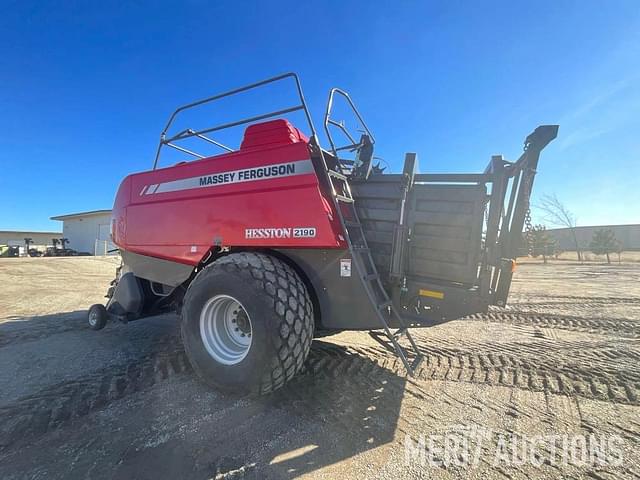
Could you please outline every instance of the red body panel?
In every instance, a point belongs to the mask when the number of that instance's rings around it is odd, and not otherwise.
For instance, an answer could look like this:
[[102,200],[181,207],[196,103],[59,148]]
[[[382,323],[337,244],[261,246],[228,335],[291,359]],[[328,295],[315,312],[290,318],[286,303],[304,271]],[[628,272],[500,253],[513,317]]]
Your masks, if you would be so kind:
[[240,150],[230,153],[127,176],[118,190],[113,211],[113,240],[121,248],[142,254],[194,265],[199,263],[212,246],[238,247],[305,248],[346,248],[339,223],[333,211],[333,205],[321,189],[306,138],[286,121],[277,120],[248,127]]

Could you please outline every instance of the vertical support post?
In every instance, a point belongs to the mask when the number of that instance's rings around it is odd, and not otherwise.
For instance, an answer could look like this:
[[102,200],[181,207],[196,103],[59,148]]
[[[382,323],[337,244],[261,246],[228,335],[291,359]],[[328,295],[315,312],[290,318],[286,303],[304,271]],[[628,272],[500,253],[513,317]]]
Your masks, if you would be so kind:
[[[541,151],[558,135],[558,125],[542,125],[537,128],[525,139],[523,156],[510,168],[515,168],[514,177],[508,211],[503,221],[500,237],[500,263],[494,301],[498,305],[504,305],[507,299],[513,274],[513,262],[517,255],[517,251],[522,239],[522,232],[525,216],[529,207],[529,201]],[[517,187],[517,194],[514,192]]]
[[485,297],[489,295],[492,273],[497,274],[497,268],[499,265],[500,251],[497,239],[499,227],[504,208],[504,200],[506,185],[508,179],[505,170],[505,161],[502,155],[492,155],[488,171],[492,174],[493,179],[489,201],[489,212],[487,222],[487,227],[485,241],[485,251],[481,269],[479,282],[481,295]]
[[404,277],[405,273],[405,254],[408,241],[409,232],[406,223],[406,204],[409,192],[412,188],[418,164],[417,153],[406,153],[403,171],[403,182],[401,186],[400,209],[398,223],[394,228],[394,233],[391,252],[390,273],[390,277],[396,279]]
[[[497,305],[504,305],[507,299],[513,274],[513,269],[511,260],[515,260],[517,256],[517,252],[522,240],[522,231],[524,224],[524,220],[529,204],[529,200],[539,158],[540,150],[532,148],[526,152],[527,158],[519,178],[518,189],[508,233],[505,237],[502,247],[501,257],[500,277],[496,286],[495,301]],[[510,221],[506,217],[505,222]],[[515,182],[513,188],[516,188]]]

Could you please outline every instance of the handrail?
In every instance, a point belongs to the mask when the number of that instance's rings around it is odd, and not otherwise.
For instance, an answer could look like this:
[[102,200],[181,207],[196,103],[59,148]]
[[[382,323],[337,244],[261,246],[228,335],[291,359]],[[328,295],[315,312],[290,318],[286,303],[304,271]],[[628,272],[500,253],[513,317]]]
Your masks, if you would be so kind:
[[232,148],[228,147],[223,144],[192,130],[188,132],[191,133],[195,136],[206,141],[215,145],[229,152],[233,152],[234,151]]
[[[278,116],[295,111],[303,110],[313,137],[317,140],[317,134],[314,126],[306,103],[298,76],[294,72],[289,72],[225,92],[184,105],[176,109],[171,115],[165,127],[161,133],[159,142],[154,162],[153,169],[157,168],[158,163],[162,146],[166,145],[174,148],[178,147],[171,142],[178,140],[183,140],[194,136],[215,144],[226,150],[232,150],[207,137],[203,138],[204,134],[276,116]],[[295,81],[297,93],[301,103],[293,107],[243,119],[243,120],[236,121],[197,131],[190,129],[185,130],[168,139],[166,137],[167,132],[178,114],[186,110],[230,96],[282,80],[292,77]],[[196,152],[188,152],[193,154]]]
[[[332,88],[330,91],[325,112],[324,121],[324,129],[330,144],[333,153],[337,160],[338,157],[337,152],[343,150],[359,145],[341,122],[338,122],[330,118],[333,105],[333,100],[336,93],[345,98],[364,129],[371,140],[371,144],[375,144],[375,139],[363,119],[354,103],[348,94],[348,93],[338,88]],[[329,124],[339,128],[351,142],[351,145],[347,146],[343,146],[336,148],[334,141],[329,128]]]

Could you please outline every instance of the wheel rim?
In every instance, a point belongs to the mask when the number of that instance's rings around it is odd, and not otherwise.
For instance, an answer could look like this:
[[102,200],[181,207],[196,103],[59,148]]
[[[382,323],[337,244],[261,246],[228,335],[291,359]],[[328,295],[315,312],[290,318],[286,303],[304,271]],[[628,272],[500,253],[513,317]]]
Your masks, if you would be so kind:
[[98,319],[98,311],[97,313],[94,309],[89,315],[89,323],[92,327],[93,326],[97,325]]
[[210,356],[220,363],[227,365],[234,365],[241,362],[249,352],[252,341],[252,331],[250,317],[240,302],[228,295],[217,295],[208,300],[203,307],[200,316],[200,332],[203,343]]

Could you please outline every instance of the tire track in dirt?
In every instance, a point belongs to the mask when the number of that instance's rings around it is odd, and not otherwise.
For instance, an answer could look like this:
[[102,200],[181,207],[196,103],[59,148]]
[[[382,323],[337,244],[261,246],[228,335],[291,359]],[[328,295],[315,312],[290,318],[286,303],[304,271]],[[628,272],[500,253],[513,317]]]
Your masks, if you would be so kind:
[[[563,393],[622,403],[637,404],[640,384],[640,375],[635,368],[639,357],[638,353],[625,347],[611,349],[606,343],[590,344],[583,342],[573,342],[565,345],[550,344],[495,344],[479,343],[464,345],[468,349],[461,355],[469,355],[469,350],[487,353],[500,361],[503,367],[510,367],[521,371],[521,365],[526,365],[525,375],[530,375],[529,371],[546,372],[557,377],[557,384],[568,383],[569,388],[562,392],[546,389],[548,393]],[[439,338],[437,348],[450,356],[456,356],[462,354],[458,343]],[[592,390],[585,394],[587,389]]]
[[[556,385],[556,392],[542,384],[536,389],[527,384],[527,380],[510,382],[498,375],[486,375],[483,380],[479,375],[476,380],[457,374],[455,362],[442,361],[443,357],[429,353],[428,357],[434,365],[440,361],[441,370],[435,374],[432,365],[422,369],[416,380],[395,374],[394,371],[402,371],[402,365],[388,353],[375,347],[341,347],[337,345],[326,344],[315,350],[316,355],[310,357],[305,374],[318,377],[327,390],[339,390],[339,398],[332,397],[330,402],[324,400],[320,393],[306,383],[307,388],[296,390],[294,406],[306,412],[320,409],[330,418],[331,425],[338,425],[341,432],[358,431],[364,428],[371,433],[371,440],[378,441],[377,433],[389,427],[388,423],[390,418],[397,438],[412,437],[418,429],[432,431],[438,424],[437,412],[429,409],[429,405],[442,400],[441,396],[437,399],[423,388],[425,379],[460,381],[475,383],[497,384],[512,387],[595,398],[590,391],[578,392],[560,391]],[[372,421],[370,415],[353,415],[353,409],[345,410],[344,405],[351,405],[359,403],[356,412],[375,411],[375,417],[384,420]],[[497,355],[487,357],[485,364],[504,364],[510,361],[503,356]],[[485,446],[487,450],[481,458],[492,458],[491,453],[495,453],[496,444],[491,442]],[[537,416],[540,412],[517,411],[516,406],[508,406],[517,412],[508,414],[518,416],[526,415]],[[397,405],[388,398],[403,398],[401,411],[396,409]],[[460,402],[462,408],[469,407],[465,401],[451,397],[451,402]],[[560,467],[556,465],[547,465],[560,476]],[[370,397],[370,391],[378,392],[379,396]],[[554,380],[551,376],[547,381],[552,385]],[[371,357],[378,360],[374,363],[370,362]],[[326,380],[336,378],[332,384]],[[562,379],[555,381],[563,386]]]
[[[420,380],[437,380],[456,381],[512,387],[535,391],[545,391],[549,393],[598,399],[613,402],[639,405],[636,376],[628,377],[626,372],[617,372],[613,370],[578,368],[570,364],[565,365],[553,358],[543,359],[518,356],[508,353],[496,351],[481,354],[453,349],[447,349],[425,344],[418,341],[418,345],[425,358],[415,377]],[[307,365],[311,371],[325,370],[338,376],[342,371],[348,371],[358,355],[375,360],[378,364],[401,376],[405,375],[402,365],[392,354],[379,347],[350,346],[349,350],[359,355],[347,354],[332,354],[310,357]],[[333,347],[322,347],[329,350]]]
[[[545,305],[548,301],[557,299],[562,300],[567,300],[577,306],[599,306],[617,304],[640,304],[640,298],[636,297],[601,297],[583,296],[561,295],[535,294],[537,295],[518,294],[512,296],[509,303],[523,303],[534,304],[539,301],[542,300]],[[552,301],[547,303],[556,303]]]
[[[16,447],[52,430],[59,428],[94,411],[101,410],[113,402],[185,373],[193,373],[179,338],[175,338],[159,351],[150,353],[133,361],[112,366],[80,378],[50,386],[32,395],[26,396],[0,408],[0,452]],[[301,401],[306,398],[316,399],[323,394],[333,395],[337,392],[326,383],[335,383],[336,379],[345,384],[354,384],[353,379],[363,372],[369,372],[367,378],[379,379],[392,377],[400,380],[394,373],[353,351],[335,346],[325,347],[316,343],[310,356],[318,361],[306,363],[303,372],[295,378],[294,387],[287,386],[276,394],[297,397]],[[350,396],[350,403],[358,392],[342,388],[337,391],[341,396]],[[370,369],[376,369],[376,374],[369,373]],[[320,378],[325,378],[325,382],[316,382]],[[312,366],[318,367],[315,372],[311,371]],[[351,358],[349,362],[344,361],[347,356]]]
[[110,403],[133,393],[147,388],[174,375],[192,371],[181,344],[173,347],[150,353],[131,362],[109,367],[80,378],[50,386],[34,394],[22,398],[0,408],[0,451],[17,441],[24,440],[56,428],[76,418],[81,417],[92,411],[98,410]]
[[[597,369],[576,369],[575,365],[563,365],[552,358],[545,359],[517,356],[509,352],[491,351],[480,353],[439,347],[418,341],[425,358],[414,379],[407,379],[401,362],[389,352],[378,346],[342,345],[315,341],[302,371],[292,384],[274,395],[294,396],[304,403],[312,401],[316,404],[327,388],[333,390],[331,402],[321,402],[326,410],[323,415],[334,417],[341,414],[344,405],[355,401],[362,388],[344,388],[344,385],[378,386],[383,382],[387,388],[395,388],[402,399],[403,392],[420,397],[419,381],[440,380],[502,386],[562,395],[586,397],[611,402],[640,405],[636,378],[630,379],[609,370]],[[66,424],[91,412],[102,409],[112,402],[148,388],[173,376],[193,372],[178,338],[174,344],[130,362],[52,386],[0,408],[0,451],[14,446]],[[336,401],[335,382],[341,385],[339,395],[343,400]],[[352,429],[354,425],[344,424],[346,430]],[[418,408],[420,416],[429,413]]]
[[583,306],[568,302],[554,303],[514,303],[508,305],[504,310],[492,309],[490,311],[514,312],[525,314],[554,315],[577,317],[588,319],[624,321],[638,324],[640,319],[640,304],[615,304],[595,306],[596,305],[587,305]]
[[609,333],[613,332],[617,335],[625,337],[636,338],[640,337],[640,323],[634,322],[627,319],[609,319],[585,318],[578,316],[546,314],[535,313],[527,311],[519,312],[514,310],[507,312],[499,312],[491,311],[487,313],[483,313],[468,315],[465,319],[502,323],[516,325],[531,325],[540,327],[565,329],[571,331],[590,332]]
[[590,319],[607,319],[611,318],[634,322],[640,321],[640,298],[619,298],[613,297],[609,299],[604,298],[558,297],[523,296],[510,299],[505,309],[494,309],[494,311],[510,311],[543,314],[575,316]]

